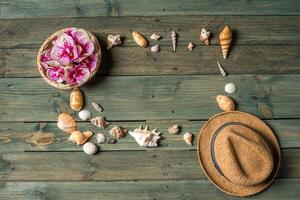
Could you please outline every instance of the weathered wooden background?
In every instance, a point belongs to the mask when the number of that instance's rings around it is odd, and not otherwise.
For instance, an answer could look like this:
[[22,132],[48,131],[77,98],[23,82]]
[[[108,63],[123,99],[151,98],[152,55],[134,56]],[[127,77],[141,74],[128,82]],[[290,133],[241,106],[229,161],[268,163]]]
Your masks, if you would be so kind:
[[[175,0],[51,0],[0,0],[0,180],[0,200],[47,199],[135,199],[139,200],[192,199],[236,199],[222,193],[211,184],[204,175],[198,164],[195,146],[186,146],[182,140],[182,135],[168,135],[167,128],[171,125],[177,123],[183,126],[182,132],[191,131],[197,136],[202,125],[212,115],[220,112],[215,101],[215,95],[222,93],[225,83],[234,82],[238,87],[238,92],[231,96],[236,100],[239,110],[253,113],[266,121],[277,134],[282,148],[282,162],[280,172],[273,185],[267,190],[248,199],[300,199],[300,16],[300,1],[295,0],[283,1],[277,0],[243,1],[191,0],[187,1]],[[86,108],[91,109],[90,102],[95,101],[101,102],[104,108],[104,114],[111,123],[121,125],[131,130],[141,124],[156,128],[165,133],[160,147],[155,150],[140,148],[129,135],[114,145],[108,144],[100,145],[101,151],[97,156],[86,156],[79,147],[67,142],[67,136],[56,128],[57,113],[70,110],[68,106],[69,91],[60,91],[46,84],[40,77],[36,68],[35,59],[39,47],[47,37],[57,30],[73,26],[86,28],[95,34],[103,46],[103,58],[102,67],[96,78],[82,88],[86,98]],[[161,44],[161,52],[153,55],[149,49],[137,48],[130,35],[132,30],[140,31],[148,37],[155,31],[164,37],[158,42],[149,41]],[[234,43],[228,60],[223,61],[218,42],[218,34],[226,23],[231,25],[234,31]],[[106,52],[105,48],[107,35],[118,33],[125,36],[124,45]],[[206,47],[199,42],[198,37],[202,27],[207,27],[213,32],[212,45]],[[171,52],[170,32],[173,28],[179,35],[178,50],[175,54]],[[225,78],[220,76],[216,66],[218,59],[231,75]],[[43,141],[53,143],[46,146],[36,145],[32,138],[44,136]],[[90,123],[79,122],[79,129],[97,131]],[[186,47],[190,40],[197,45],[193,52],[187,52]],[[101,132],[107,134],[110,127]]]

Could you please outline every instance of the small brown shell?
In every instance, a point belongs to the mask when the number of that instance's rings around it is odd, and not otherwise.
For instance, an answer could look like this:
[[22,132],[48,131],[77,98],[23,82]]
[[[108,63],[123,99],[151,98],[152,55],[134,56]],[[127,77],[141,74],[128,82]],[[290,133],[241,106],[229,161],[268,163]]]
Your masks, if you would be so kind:
[[132,32],[132,36],[134,40],[137,44],[138,45],[142,47],[147,47],[148,43],[148,42],[142,34],[138,32]]
[[168,128],[168,132],[171,134],[178,134],[180,132],[180,128],[179,125],[175,124],[177,125],[174,125]]
[[193,140],[193,134],[188,132],[186,132],[183,137],[183,138],[187,145],[188,144],[190,146],[192,146]]
[[72,110],[76,111],[80,111],[82,109],[83,105],[83,96],[81,90],[78,88],[74,88],[70,95],[70,106]]
[[64,113],[59,114],[58,118],[58,122],[57,124],[58,128],[59,128],[64,131],[70,134],[74,131],[76,130],[77,126],[76,122],[73,117],[69,114],[64,112]]
[[109,132],[110,134],[118,139],[122,138],[127,134],[127,130],[122,128],[123,127],[118,126],[114,126]]
[[234,111],[235,109],[235,104],[233,100],[229,97],[224,95],[218,95],[216,98],[216,100],[221,110],[226,111]]
[[76,145],[81,145],[85,143],[93,134],[93,132],[89,131],[82,132],[78,131],[74,131],[69,138],[69,141],[73,141],[71,142],[78,144]]
[[97,117],[96,117],[90,120],[92,124],[99,128],[106,128],[110,123],[106,121],[104,117],[99,116]]

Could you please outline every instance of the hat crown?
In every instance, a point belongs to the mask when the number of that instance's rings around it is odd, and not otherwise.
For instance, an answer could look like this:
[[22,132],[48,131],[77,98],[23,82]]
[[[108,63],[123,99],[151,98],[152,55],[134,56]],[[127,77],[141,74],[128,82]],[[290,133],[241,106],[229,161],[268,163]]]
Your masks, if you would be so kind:
[[214,142],[214,152],[215,160],[223,176],[232,182],[241,185],[255,185],[264,182],[270,175],[273,169],[273,159],[271,151],[268,144],[266,142],[256,131],[248,127],[241,124],[238,124],[227,126],[220,130]]

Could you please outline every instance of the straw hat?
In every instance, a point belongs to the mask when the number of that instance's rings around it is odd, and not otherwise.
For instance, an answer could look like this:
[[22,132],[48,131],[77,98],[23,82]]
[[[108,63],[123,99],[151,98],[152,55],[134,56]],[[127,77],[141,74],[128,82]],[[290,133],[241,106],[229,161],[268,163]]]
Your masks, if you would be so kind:
[[200,132],[198,140],[198,158],[203,170],[208,178],[221,190],[228,194],[236,196],[247,196],[255,194],[263,190],[269,186],[274,179],[278,171],[280,163],[280,147],[274,134],[270,128],[265,123],[255,116],[247,113],[236,111],[231,111],[218,114],[209,119],[203,127]]

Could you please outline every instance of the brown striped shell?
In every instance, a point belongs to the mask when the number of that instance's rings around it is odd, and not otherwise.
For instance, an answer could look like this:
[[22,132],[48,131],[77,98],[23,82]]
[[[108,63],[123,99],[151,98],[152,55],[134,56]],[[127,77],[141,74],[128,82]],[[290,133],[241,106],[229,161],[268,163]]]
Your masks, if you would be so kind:
[[89,131],[82,132],[80,131],[74,131],[69,138],[69,141],[73,141],[71,142],[78,144],[76,145],[81,145],[87,142],[87,141],[93,134],[93,132]]
[[148,41],[146,39],[141,33],[137,32],[132,32],[132,36],[134,40],[137,44],[138,45],[142,47],[147,47],[148,43]]
[[77,126],[76,122],[73,117],[69,114],[64,112],[64,113],[59,114],[58,118],[58,122],[57,124],[58,128],[65,132],[69,133],[70,134],[74,131],[76,130]]
[[235,109],[235,104],[233,100],[229,97],[224,95],[218,95],[216,98],[216,100],[221,110],[226,111],[224,112],[229,111],[234,111]]
[[82,109],[83,105],[83,96],[81,90],[78,88],[74,88],[71,93],[70,96],[70,108],[75,111],[80,111]]
[[230,26],[226,25],[220,34],[219,37],[220,42],[223,56],[223,57],[225,60],[228,56],[229,51],[232,39],[232,32]]

